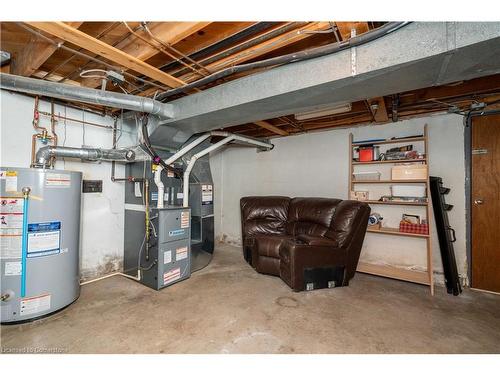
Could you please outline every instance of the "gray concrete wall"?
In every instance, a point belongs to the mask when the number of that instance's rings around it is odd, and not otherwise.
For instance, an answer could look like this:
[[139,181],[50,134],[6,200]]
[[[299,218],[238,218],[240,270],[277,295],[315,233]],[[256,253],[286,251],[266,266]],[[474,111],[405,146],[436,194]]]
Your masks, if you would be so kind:
[[[275,148],[271,152],[257,153],[253,150],[233,148],[210,156],[216,194],[216,235],[227,242],[240,243],[241,239],[239,200],[244,195],[267,195],[308,196],[348,198],[348,152],[349,133],[353,132],[355,140],[396,137],[423,133],[424,124],[428,124],[429,142],[430,174],[442,177],[446,186],[452,189],[446,200],[455,207],[450,213],[450,222],[457,234],[455,248],[459,271],[465,277],[467,266],[465,236],[465,190],[464,137],[462,117],[455,115],[438,115],[429,117],[407,120],[392,124],[363,126],[349,129],[332,130],[274,139]],[[426,268],[425,240],[401,237],[368,234],[363,248],[362,259],[374,263],[385,263],[401,267]],[[386,206],[372,206],[372,211],[382,213],[387,226],[398,226],[402,213],[425,214],[425,207]],[[433,263],[437,274],[443,272],[435,228],[432,224]],[[378,170],[389,179],[390,166],[360,166],[357,170]],[[376,186],[377,192],[372,184],[369,191],[389,194],[388,185]]]
[[[55,168],[83,172],[83,178],[103,180],[103,193],[82,194],[81,239],[81,273],[84,278],[90,278],[121,269],[123,253],[124,199],[123,183],[114,183],[110,181],[111,163],[95,163],[58,160]],[[32,125],[34,104],[34,99],[23,95],[0,91],[1,113],[1,166],[20,167],[29,167],[31,155],[31,136],[35,133]],[[56,126],[60,146],[79,147],[83,145],[108,148],[112,147],[112,130],[67,121],[66,126],[62,120]],[[109,117],[103,117],[68,108],[65,116],[104,125],[113,125],[113,120]],[[125,146],[135,143],[133,135],[123,131],[118,146]],[[50,113],[50,103],[41,100],[39,110]],[[41,116],[40,126],[50,127],[49,117]],[[124,176],[124,165],[117,165],[116,172],[117,176]],[[55,105],[56,114],[65,115],[64,106]]]

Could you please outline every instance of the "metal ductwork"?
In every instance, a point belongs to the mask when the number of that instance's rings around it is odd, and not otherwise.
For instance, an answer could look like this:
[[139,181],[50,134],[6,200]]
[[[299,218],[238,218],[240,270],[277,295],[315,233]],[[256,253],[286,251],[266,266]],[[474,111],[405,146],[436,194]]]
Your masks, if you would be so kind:
[[112,107],[157,115],[165,120],[173,117],[173,106],[153,99],[131,95],[87,88],[42,80],[3,73],[0,73],[0,88],[15,91],[61,99]]
[[130,162],[134,161],[136,156],[134,151],[130,149],[120,149],[82,148],[77,148],[53,146],[47,146],[39,149],[36,154],[36,165],[33,167],[48,167],[50,164],[50,159],[54,157],[65,157],[91,161],[107,161]]

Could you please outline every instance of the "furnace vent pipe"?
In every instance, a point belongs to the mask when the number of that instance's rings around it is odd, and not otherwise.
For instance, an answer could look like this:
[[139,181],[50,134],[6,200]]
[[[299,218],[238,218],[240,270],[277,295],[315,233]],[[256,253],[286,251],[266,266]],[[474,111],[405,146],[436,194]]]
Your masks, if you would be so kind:
[[54,146],[46,146],[39,149],[36,154],[36,164],[32,167],[39,167],[44,168],[50,166],[50,159],[54,157],[65,157],[93,161],[107,161],[130,162],[135,161],[135,151],[128,149],[111,149],[89,148],[77,148]]
[[157,188],[158,199],[157,200],[157,208],[159,209],[164,208],[164,185],[162,181],[161,180],[161,174],[164,168],[160,165],[158,165],[154,173],[154,183],[156,184]]
[[159,101],[144,97],[100,90],[52,82],[44,80],[25,77],[4,73],[0,73],[0,88],[8,90],[49,97],[105,106],[116,108],[129,110],[157,115],[165,119],[169,119],[173,117],[173,106]]
[[192,156],[184,173],[183,180],[183,207],[189,207],[189,180],[190,174],[197,160],[200,158],[232,141],[237,141],[242,143],[246,143],[257,147],[263,149],[270,150],[275,146],[269,143],[252,138],[229,133],[227,132],[219,132],[215,131],[207,134],[209,135],[224,136],[225,138],[201,151]]
[[168,166],[173,163],[194,148],[209,138],[213,136],[225,137],[234,136],[233,140],[238,140],[238,138],[243,138],[245,139],[244,143],[249,143],[248,140],[253,140],[257,142],[255,145],[266,145],[264,146],[259,146],[265,150],[274,147],[273,145],[259,140],[248,136],[242,137],[223,131],[212,131],[203,134],[190,143],[185,146],[178,151],[173,155],[168,158],[165,162]]

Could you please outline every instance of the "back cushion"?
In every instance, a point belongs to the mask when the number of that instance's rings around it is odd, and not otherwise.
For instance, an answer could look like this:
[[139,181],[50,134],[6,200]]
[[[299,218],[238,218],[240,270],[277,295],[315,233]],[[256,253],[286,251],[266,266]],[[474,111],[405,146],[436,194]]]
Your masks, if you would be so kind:
[[316,236],[322,236],[326,233],[328,229],[337,206],[342,201],[338,199],[322,198],[293,198],[290,203],[290,205],[286,227],[286,233],[295,236],[300,234],[304,234]]
[[241,198],[240,203],[243,228],[242,227],[244,237],[260,234],[284,234],[289,206],[290,198],[281,196],[264,196],[262,197],[245,197]]
[[336,240],[338,248],[349,244],[354,231],[360,220],[368,220],[368,216],[371,208],[365,203],[352,200],[344,200],[338,205],[329,229],[326,234],[326,237]]

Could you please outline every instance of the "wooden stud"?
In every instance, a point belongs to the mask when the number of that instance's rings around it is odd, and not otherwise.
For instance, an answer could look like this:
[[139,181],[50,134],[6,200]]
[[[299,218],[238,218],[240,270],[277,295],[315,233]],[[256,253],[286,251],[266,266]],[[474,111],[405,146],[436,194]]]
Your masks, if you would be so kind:
[[26,22],[31,26],[85,49],[115,63],[127,68],[143,74],[148,77],[173,88],[183,86],[184,82],[144,62],[139,59],[105,43],[62,22]]
[[289,134],[288,132],[273,125],[268,122],[264,121],[256,121],[255,124],[276,134],[284,136],[290,135]]
[[[17,57],[14,62],[12,72],[13,74],[25,76],[30,76],[52,56],[54,52],[58,49],[56,45],[41,39],[36,36],[33,36],[28,44]],[[84,22],[71,22],[67,25],[76,29]],[[61,43],[61,40],[56,41]]]
[[[306,31],[322,31],[328,29],[331,25],[327,22],[312,22],[305,26],[298,29],[293,30],[257,45],[246,49],[233,55],[229,56],[210,64],[206,65],[206,68],[217,71],[229,66],[241,64],[251,59],[261,56],[279,48],[284,47],[315,35],[314,33],[306,33]],[[180,77],[184,80],[189,81],[197,76],[189,73]],[[203,64],[203,59],[199,62]]]

